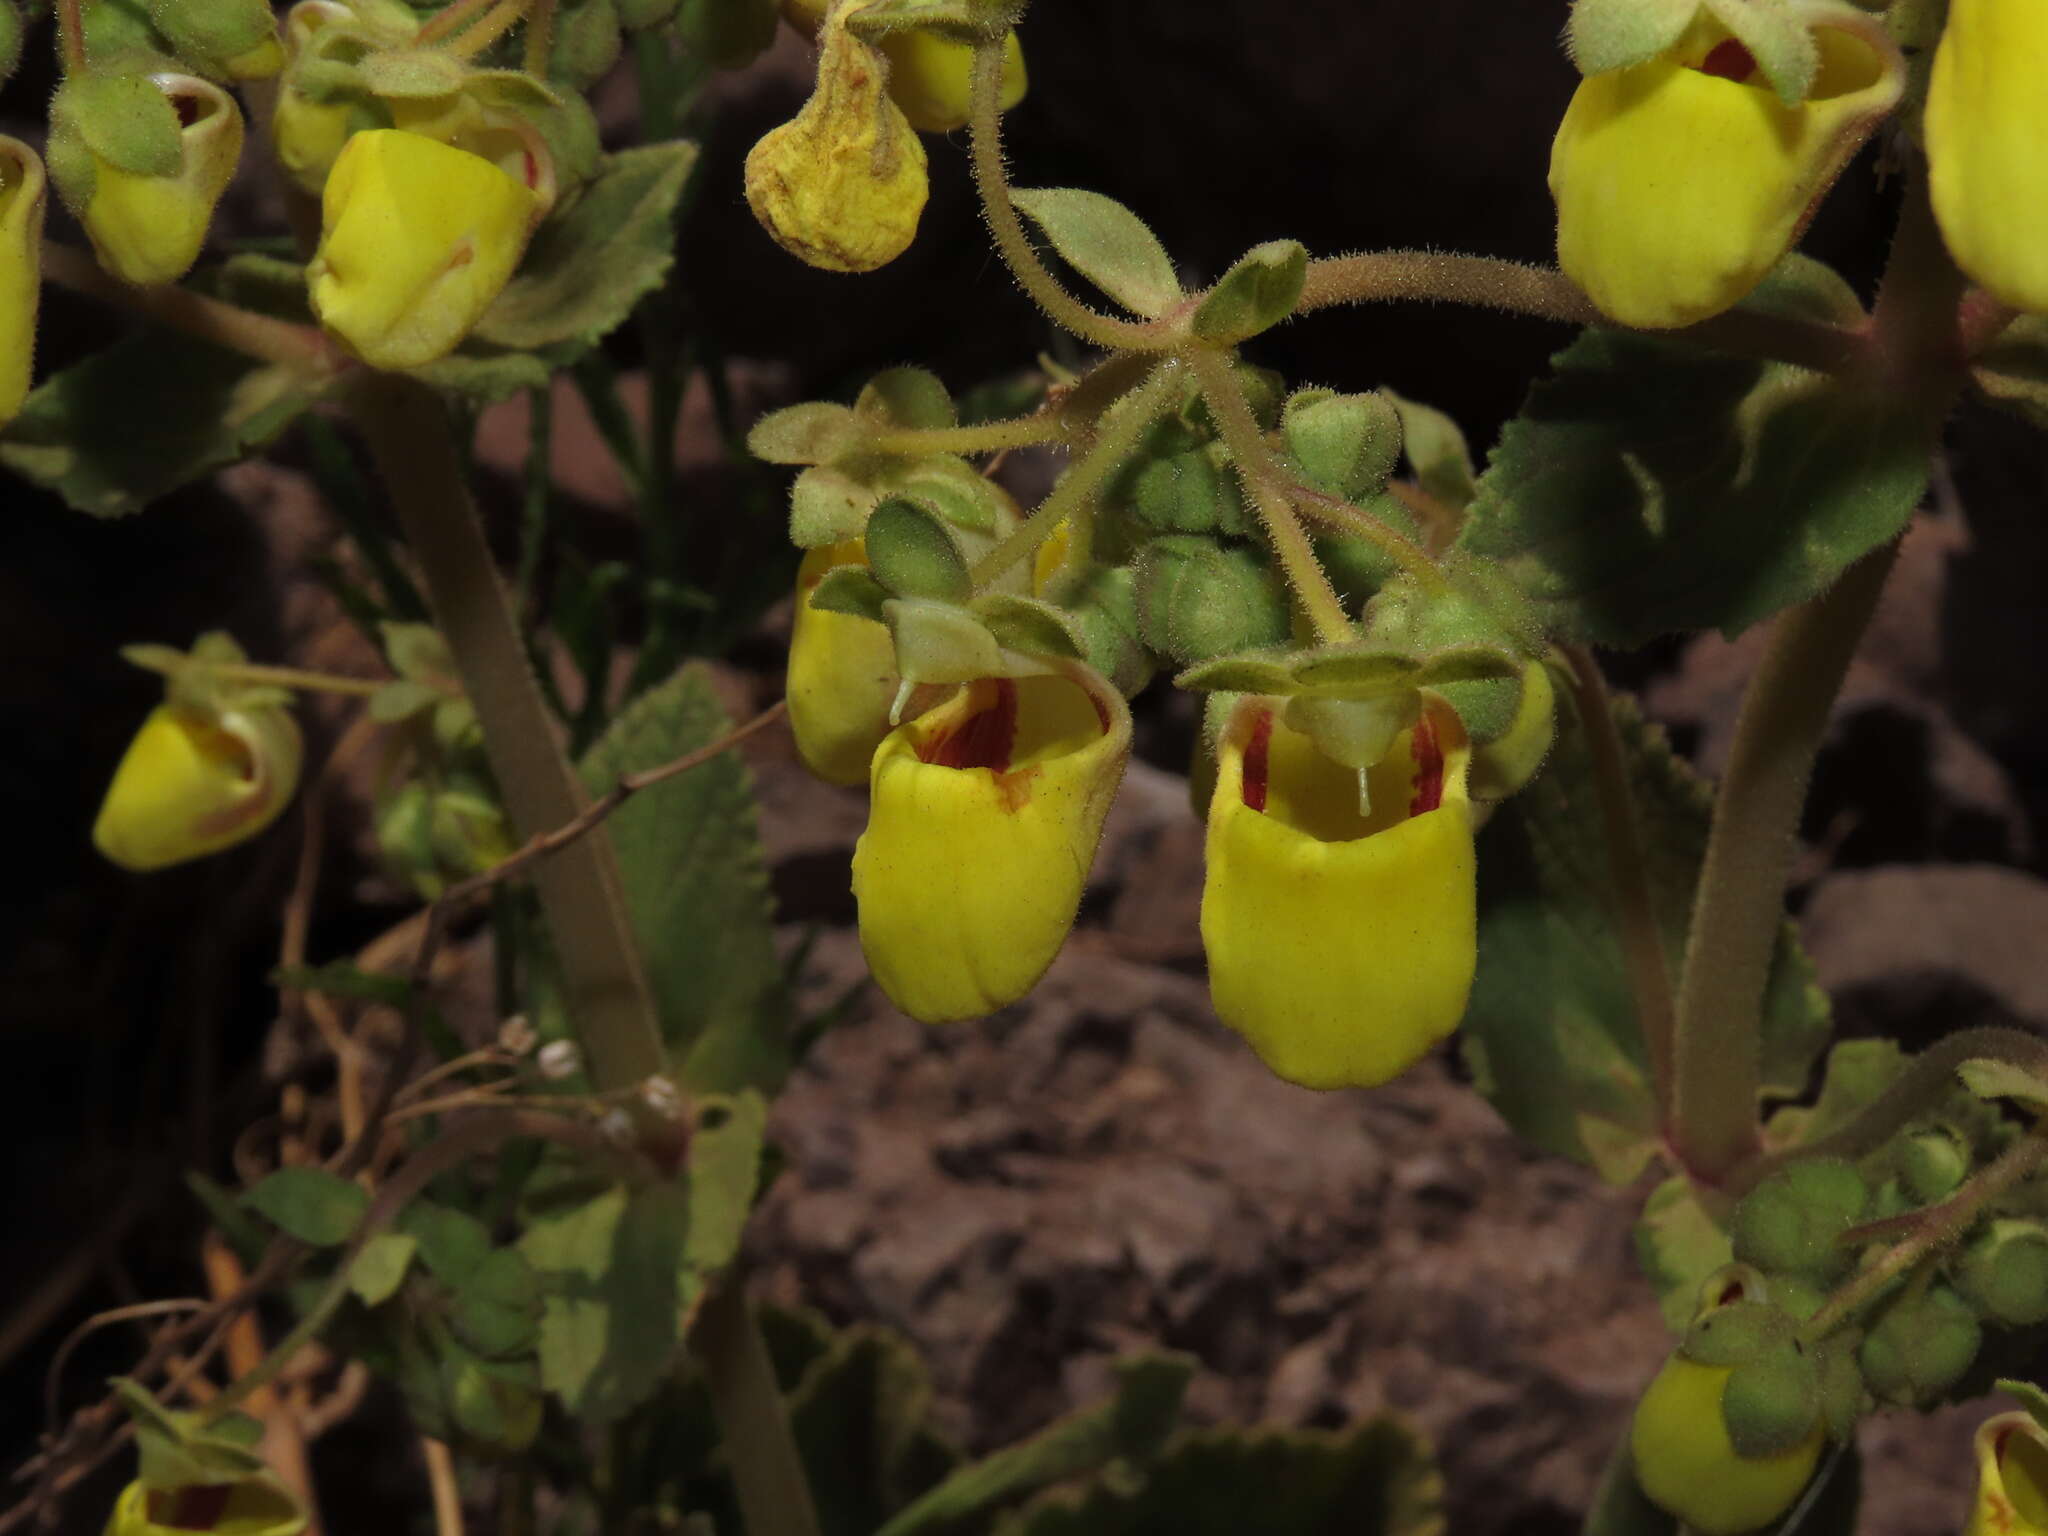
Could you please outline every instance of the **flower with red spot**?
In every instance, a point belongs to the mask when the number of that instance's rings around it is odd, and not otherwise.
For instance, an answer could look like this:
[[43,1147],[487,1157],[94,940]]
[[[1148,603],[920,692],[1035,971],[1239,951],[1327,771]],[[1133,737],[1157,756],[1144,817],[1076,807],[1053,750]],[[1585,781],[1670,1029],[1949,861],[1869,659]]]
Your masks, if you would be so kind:
[[978,1017],[1022,998],[1050,965],[1073,923],[1101,829],[1129,756],[1132,722],[1122,694],[1091,670],[1074,663],[1050,675],[979,680],[892,732],[875,752],[870,771],[871,817],[854,853],[852,872],[862,946],[878,984],[903,1011],[927,1024]]
[[1467,777],[1470,749],[1458,715],[1434,695],[1424,693],[1420,714],[1364,776],[1326,756],[1309,736],[1285,723],[1279,701],[1251,695],[1238,702],[1221,733],[1216,788],[1210,801],[1201,923],[1216,1011],[1281,1078],[1312,1088],[1377,1085],[1392,1079],[1458,1026],[1476,964],[1476,871]]
[[1905,65],[1879,22],[1854,10],[1815,7],[1811,33],[1819,63],[1804,99],[1789,104],[1773,91],[1747,47],[1705,14],[1668,51],[1641,63],[1592,75],[1580,84],[1555,137],[1549,179],[1558,212],[1558,262],[1604,314],[1627,325],[1662,329],[1693,324],[1726,310],[1747,296],[1790,249],[1837,175],[1902,94]]

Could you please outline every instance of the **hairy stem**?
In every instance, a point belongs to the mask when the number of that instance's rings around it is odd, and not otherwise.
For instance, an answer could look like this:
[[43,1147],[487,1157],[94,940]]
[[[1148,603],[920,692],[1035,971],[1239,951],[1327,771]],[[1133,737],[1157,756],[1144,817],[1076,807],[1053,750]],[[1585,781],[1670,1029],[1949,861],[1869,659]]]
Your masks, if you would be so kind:
[[1187,358],[1236,465],[1241,480],[1255,502],[1275,554],[1319,640],[1335,644],[1356,634],[1340,598],[1317,560],[1310,540],[1288,497],[1274,483],[1270,455],[1243,392],[1223,354],[1201,349]]
[[704,1367],[748,1536],[818,1536],[819,1526],[806,1473],[790,1431],[786,1410],[763,1338],[736,1277],[728,1276],[707,1294],[691,1339]]
[[[460,468],[445,407],[429,388],[396,375],[367,375],[351,403],[426,580],[429,599],[483,729],[486,748],[514,826],[525,839],[571,823],[586,809],[586,797],[558,742]],[[534,880],[564,969],[573,1018],[597,1088],[623,1088],[664,1070],[666,1055],[641,960],[626,912],[613,845],[606,837],[580,839],[534,869]]]
[[556,0],[530,0],[524,36],[524,63],[526,73],[541,81],[548,79],[552,47]]
[[971,158],[976,187],[997,248],[1017,281],[1052,320],[1086,342],[1112,349],[1161,350],[1161,342],[1144,327],[1103,315],[1072,297],[1040,262],[1011,199],[1003,166],[1000,133],[1000,99],[1004,48],[1001,38],[981,42],[975,47],[971,94]]
[[1583,725],[1603,821],[1618,932],[1650,1071],[1660,1123],[1667,1122],[1672,1106],[1672,1068],[1675,1009],[1671,979],[1652,901],[1642,839],[1611,701],[1599,663],[1588,649],[1576,645],[1561,647],[1571,666],[1578,713]]
[[1744,697],[1731,756],[1720,785],[1688,937],[1676,1017],[1670,1142],[1684,1169],[1701,1184],[1716,1186],[1757,1153],[1761,1010],[1770,960],[1784,916],[1784,890],[1812,765],[1847,667],[1876,604],[1896,553],[1896,541],[1852,564],[1833,588],[1777,618],[1767,652]]
[[[1371,302],[1449,302],[1571,324],[1614,326],[1569,278],[1557,270],[1485,257],[1400,249],[1311,261],[1297,313],[1339,304]],[[1819,371],[1840,371],[1864,356],[1868,343],[1861,334],[1833,326],[1738,308],[1696,325],[1662,334],[1715,350],[1788,362]]]
[[1816,1343],[1851,1318],[1892,1283],[1930,1255],[1958,1240],[1991,1201],[2038,1168],[2048,1157],[2048,1129],[2036,1126],[1947,1199],[1919,1213],[1915,1230],[1851,1277],[1800,1327],[1801,1342]]
[[430,46],[458,32],[492,6],[497,0],[453,0],[422,24],[414,37],[414,46]]
[[1170,408],[1183,384],[1179,368],[1170,364],[1158,367],[1147,381],[1127,397],[1120,411],[1106,420],[1090,446],[1066,469],[1048,496],[1026,521],[986,555],[972,568],[971,581],[979,591],[1016,565],[1031,558],[1069,516],[1086,516],[1101,488],[1126,461],[1156,420]]
[[87,58],[83,20],[83,0],[57,0],[57,14],[62,65],[67,74],[84,70],[87,64]]
[[89,252],[57,242],[44,241],[40,257],[42,275],[61,286],[258,360],[294,366],[317,372],[333,369],[338,360],[321,332],[315,328],[269,317],[174,285],[151,288],[131,287],[103,271]]

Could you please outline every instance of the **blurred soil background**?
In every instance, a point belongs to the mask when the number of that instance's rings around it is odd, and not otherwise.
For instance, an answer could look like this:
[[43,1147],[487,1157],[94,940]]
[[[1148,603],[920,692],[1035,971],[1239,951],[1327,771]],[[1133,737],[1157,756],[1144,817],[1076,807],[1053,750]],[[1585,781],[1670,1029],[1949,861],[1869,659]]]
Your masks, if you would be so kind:
[[[985,1023],[926,1032],[863,989],[802,1065],[775,1114],[784,1165],[749,1242],[761,1293],[904,1330],[928,1356],[948,1427],[973,1449],[995,1446],[1104,1391],[1117,1352],[1158,1342],[1198,1356],[1193,1415],[1327,1426],[1398,1409],[1436,1441],[1458,1536],[1570,1531],[1667,1338],[1630,1248],[1640,1196],[1520,1147],[1444,1056],[1381,1092],[1313,1095],[1272,1080],[1209,1012],[1196,927],[1202,836],[1185,803],[1192,710],[1154,690],[1076,935],[1037,993]],[[13,1461],[40,1428],[43,1377],[63,1333],[93,1311],[190,1287],[194,1211],[176,1181],[186,1165],[231,1176],[236,1136],[269,1113],[310,1046],[265,983],[303,840],[304,812],[249,848],[141,880],[98,862],[86,834],[110,769],[156,689],[113,648],[229,627],[257,657],[367,673],[376,663],[309,570],[339,548],[292,437],[272,465],[243,467],[120,524],[95,524],[10,481],[0,524],[0,786],[14,877],[0,885],[6,1258],[0,1261],[0,1443]],[[1130,201],[1199,282],[1257,241],[1291,234],[1318,252],[1406,244],[1548,260],[1547,143],[1575,78],[1556,44],[1563,2],[1036,0],[1026,32],[1033,92],[1008,123],[1019,183],[1086,185]],[[1821,759],[1793,901],[1844,1031],[1926,1040],[1971,1023],[2048,1027],[2043,816],[2048,810],[2043,449],[2025,428],[1973,406],[1957,420],[1939,493],[1912,536]],[[801,269],[754,228],[739,193],[740,158],[801,99],[806,51],[789,40],[753,70],[721,81],[678,265],[693,346],[727,367],[739,415],[846,390],[882,366],[919,361],[959,392],[1059,347],[987,250],[957,144],[930,142],[934,197],[916,247],[877,277],[842,278]],[[1386,309],[1319,316],[1266,337],[1258,357],[1301,383],[1393,387],[1459,415],[1481,450],[1566,332],[1457,310]],[[864,796],[813,783],[777,734],[749,744],[775,892],[807,1007],[829,1007],[862,978],[846,874]],[[1894,1536],[1959,1528],[1976,1408],[1874,1421],[1866,1430],[1867,1531]],[[706,561],[794,571],[776,528],[780,476],[729,461],[703,381],[693,383],[678,450]],[[350,954],[410,911],[406,893],[374,867],[365,822],[370,766],[362,759],[313,805],[325,842],[305,950],[315,960]],[[1676,638],[1611,665],[1709,773],[1725,753],[1754,639]],[[594,558],[634,548],[629,500],[571,388],[557,387],[555,465],[573,538]],[[410,1452],[356,1430],[320,1443],[336,1530],[422,1507]],[[1893,200],[1867,153],[1828,202],[1806,244],[1870,292]],[[776,698],[787,606],[772,611],[719,665],[736,715]],[[509,553],[525,434],[523,402],[482,422],[478,454]],[[115,1328],[80,1351],[62,1386],[69,1405],[132,1358],[138,1335]],[[73,356],[109,322],[52,294],[45,356]],[[323,703],[308,711],[316,766],[346,717]],[[604,96],[614,139],[632,136],[630,86]],[[704,528],[721,509],[754,520],[729,536]]]

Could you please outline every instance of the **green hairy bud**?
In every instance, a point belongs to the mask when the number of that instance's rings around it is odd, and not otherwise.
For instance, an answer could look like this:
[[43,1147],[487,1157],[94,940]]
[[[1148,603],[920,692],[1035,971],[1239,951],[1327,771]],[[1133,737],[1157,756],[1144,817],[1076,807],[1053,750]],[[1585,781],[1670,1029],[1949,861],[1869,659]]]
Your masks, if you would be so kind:
[[2006,1326],[2027,1326],[2048,1321],[2048,1233],[2038,1221],[2000,1218],[1966,1246],[1955,1274],[1961,1293],[1988,1318]]
[[1280,642],[1288,635],[1288,608],[1279,584],[1255,554],[1244,548],[1227,548],[1203,537],[1175,536],[1153,541],[1139,560],[1136,578],[1136,601],[1141,635],[1152,648],[1185,663]]
[[1926,1204],[1943,1199],[1957,1188],[1970,1171],[1971,1161],[1969,1147],[1950,1131],[1938,1129],[1909,1137],[1901,1149],[1900,1172],[1904,1186],[1919,1203]]
[[1795,1163],[1764,1180],[1738,1204],[1730,1231],[1736,1257],[1763,1270],[1825,1275],[1842,1270],[1852,1256],[1837,1246],[1837,1239],[1860,1219],[1868,1198],[1867,1185],[1852,1164],[1836,1159],[1817,1159]]
[[594,84],[616,64],[621,51],[620,19],[613,0],[583,0],[558,14],[549,71],[550,81],[580,91]]
[[1857,1359],[1869,1389],[1881,1399],[1908,1405],[1931,1405],[1966,1373],[1981,1345],[1982,1330],[1974,1311],[1963,1298],[1947,1286],[1937,1286],[1920,1296],[1903,1297],[1887,1310],[1861,1345]]
[[1304,390],[1289,398],[1281,414],[1288,449],[1309,485],[1353,503],[1380,493],[1398,458],[1401,440],[1400,419],[1392,404],[1380,394],[1341,395],[1326,391]]

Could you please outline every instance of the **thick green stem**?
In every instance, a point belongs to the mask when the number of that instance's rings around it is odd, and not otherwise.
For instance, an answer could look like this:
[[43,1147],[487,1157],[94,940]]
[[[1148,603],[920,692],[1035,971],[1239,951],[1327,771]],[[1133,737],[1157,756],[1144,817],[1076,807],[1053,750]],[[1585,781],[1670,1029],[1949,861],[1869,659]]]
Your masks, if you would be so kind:
[[1674,1003],[1667,961],[1652,902],[1642,838],[1608,689],[1596,658],[1583,646],[1567,646],[1562,649],[1572,668],[1575,697],[1591,763],[1606,838],[1616,926],[1645,1047],[1660,1123],[1671,1113]]
[[736,1276],[729,1276],[706,1295],[692,1338],[706,1375],[748,1536],[819,1536],[820,1529],[806,1473],[789,1428],[786,1409],[766,1346]]
[[1670,1141],[1682,1166],[1699,1183],[1716,1187],[1758,1152],[1761,1009],[1770,961],[1784,917],[1784,891],[1811,768],[1849,661],[1872,614],[1896,553],[1895,542],[1851,565],[1834,587],[1777,619],[1766,654],[1744,697],[1733,748],[1720,786],[1692,917],[1676,1014]]
[[1799,1329],[1802,1342],[1819,1342],[1931,1254],[1956,1242],[1995,1198],[2040,1167],[2048,1157],[2048,1130],[2038,1125],[1945,1200],[1919,1213],[1914,1231],[1846,1281]]
[[[1297,313],[1340,304],[1372,302],[1449,302],[1571,324],[1614,326],[1570,279],[1557,270],[1485,257],[1401,249],[1311,261]],[[1849,368],[1868,351],[1867,337],[1853,330],[1738,308],[1691,327],[1659,333],[1713,350],[1789,362],[1821,372]]]
[[1235,462],[1241,481],[1253,498],[1278,561],[1320,642],[1340,643],[1356,634],[1342,603],[1317,560],[1309,537],[1289,500],[1276,488],[1267,467],[1270,456],[1248,403],[1223,354],[1204,350],[1190,353],[1187,359]]
[[971,90],[971,158],[976,187],[998,249],[1020,285],[1053,321],[1083,340],[1110,349],[1162,350],[1163,342],[1146,328],[1100,314],[1069,295],[1038,259],[1013,204],[1003,167],[1000,134],[1000,102],[1004,47],[1000,37],[976,45]]
[[[588,800],[558,741],[460,469],[446,409],[431,389],[396,375],[367,376],[353,396],[353,408],[426,581],[429,599],[483,729],[486,747],[514,826],[525,839],[574,821]],[[566,978],[573,1018],[596,1086],[601,1090],[625,1088],[664,1070],[666,1062],[659,1026],[622,893],[614,848],[606,836],[580,839],[534,869],[534,878]]]
[[976,564],[970,575],[976,590],[983,589],[1008,570],[1031,557],[1069,516],[1080,515],[1092,506],[1097,492],[1128,458],[1157,419],[1169,408],[1183,385],[1178,368],[1168,364],[1157,369],[1143,386],[1132,392],[1119,412],[1105,421],[1092,444],[1064,471],[1055,487],[1029,518]]

